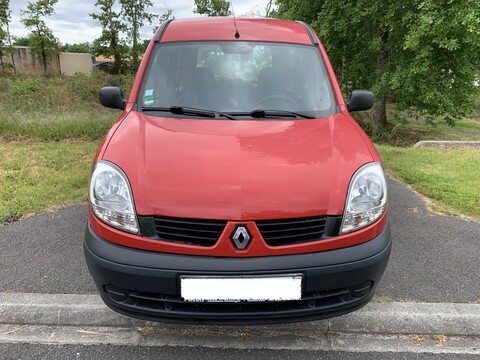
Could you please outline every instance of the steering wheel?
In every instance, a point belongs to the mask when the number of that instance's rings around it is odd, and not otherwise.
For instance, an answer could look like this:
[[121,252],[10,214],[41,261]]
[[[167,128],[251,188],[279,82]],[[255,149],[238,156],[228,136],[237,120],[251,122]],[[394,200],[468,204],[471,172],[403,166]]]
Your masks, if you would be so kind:
[[[282,95],[271,95],[261,99],[260,101],[255,104],[253,108],[256,109],[264,109],[266,104],[271,105],[267,107],[271,107],[275,110],[288,110],[288,107],[284,107],[285,103],[292,105],[295,107],[298,106],[296,102],[290,98]],[[275,104],[273,105],[270,104]],[[277,105],[279,104],[280,106]]]

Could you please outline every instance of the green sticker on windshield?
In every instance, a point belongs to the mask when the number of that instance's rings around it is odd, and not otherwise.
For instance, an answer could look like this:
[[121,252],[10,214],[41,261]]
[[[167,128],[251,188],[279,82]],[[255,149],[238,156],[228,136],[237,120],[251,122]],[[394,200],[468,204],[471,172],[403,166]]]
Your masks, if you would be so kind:
[[153,94],[154,90],[152,89],[147,89],[146,91],[145,89],[144,101],[144,105],[152,105],[154,102],[154,98]]

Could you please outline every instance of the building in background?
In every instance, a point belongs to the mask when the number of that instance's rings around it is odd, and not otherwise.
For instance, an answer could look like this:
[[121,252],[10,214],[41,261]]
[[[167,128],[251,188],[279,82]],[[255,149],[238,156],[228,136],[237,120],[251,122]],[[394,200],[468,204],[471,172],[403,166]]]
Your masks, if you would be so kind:
[[77,74],[89,74],[92,72],[93,62],[94,57],[88,53],[59,53],[60,70],[61,74],[71,76]]
[[[47,72],[51,74],[62,74],[66,75],[85,74],[90,74],[93,69],[94,58],[91,54],[83,53],[62,53],[54,52],[47,65]],[[13,56],[16,72],[21,74],[40,75],[44,74],[44,68],[42,63],[38,56],[32,53],[28,46],[15,46]],[[2,57],[3,63],[12,63],[10,55]]]

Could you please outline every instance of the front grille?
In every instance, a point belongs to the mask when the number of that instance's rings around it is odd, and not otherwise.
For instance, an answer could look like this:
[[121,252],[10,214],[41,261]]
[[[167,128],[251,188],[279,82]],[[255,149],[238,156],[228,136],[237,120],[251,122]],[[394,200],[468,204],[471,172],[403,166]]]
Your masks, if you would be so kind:
[[117,306],[132,314],[149,314],[153,316],[163,317],[204,318],[218,319],[223,318],[234,318],[238,320],[244,317],[249,317],[258,320],[265,317],[288,315],[305,315],[311,313],[325,312],[326,313],[335,311],[341,308],[348,308],[368,297],[371,293],[373,283],[369,281],[352,287],[304,293],[301,300],[275,302],[271,301],[257,302],[228,302],[220,303],[198,302],[186,302],[179,295],[159,294],[125,290],[108,285],[104,288],[110,300]]
[[154,217],[155,230],[158,238],[164,241],[206,247],[215,245],[223,231],[228,221],[177,218],[167,217]]
[[[146,238],[160,240],[173,243],[191,245],[205,247],[210,247],[216,244],[227,224],[228,220],[212,220],[155,216],[138,216],[142,236]],[[265,220],[257,220],[255,222],[265,242],[270,246],[292,245],[322,240],[338,236],[342,220],[341,216],[329,216],[324,216],[297,218]]]
[[323,237],[325,230],[327,219],[326,217],[308,217],[306,218],[280,219],[256,221],[256,224],[260,231],[266,243],[270,246],[275,246],[288,245],[313,241],[319,240]]

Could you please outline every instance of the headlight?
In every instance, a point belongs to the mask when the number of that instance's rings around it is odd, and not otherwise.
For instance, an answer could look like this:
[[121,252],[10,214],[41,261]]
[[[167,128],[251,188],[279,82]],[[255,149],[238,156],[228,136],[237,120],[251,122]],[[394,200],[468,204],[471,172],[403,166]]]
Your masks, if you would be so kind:
[[94,213],[97,217],[106,223],[121,230],[127,231],[133,233],[139,233],[138,225],[130,187],[127,178],[121,169],[112,163],[104,161],[99,161],[93,166],[90,184],[90,190],[89,194],[91,206]]
[[380,163],[370,163],[361,167],[354,175],[350,183],[345,208],[341,230],[343,234],[360,229],[374,222],[385,212],[387,200],[387,189],[385,177],[383,169]]

